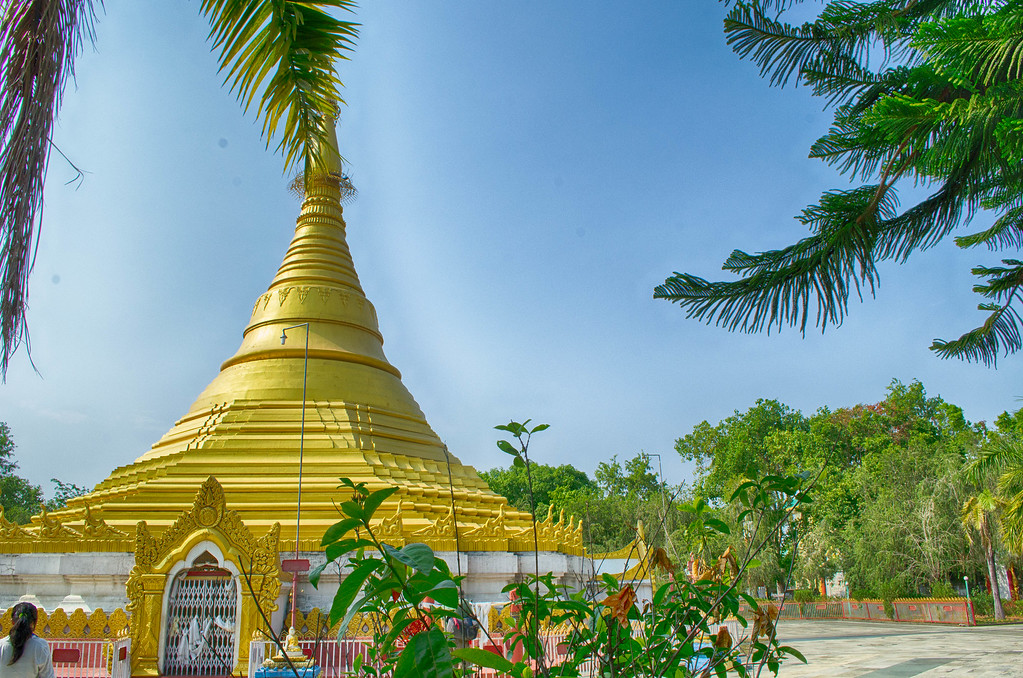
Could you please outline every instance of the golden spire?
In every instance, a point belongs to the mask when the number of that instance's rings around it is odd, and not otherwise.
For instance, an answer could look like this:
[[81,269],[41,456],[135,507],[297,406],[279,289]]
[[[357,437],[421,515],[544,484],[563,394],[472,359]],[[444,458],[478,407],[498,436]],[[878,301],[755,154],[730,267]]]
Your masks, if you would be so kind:
[[325,155],[327,168],[306,182],[307,190],[291,243],[268,290],[257,299],[239,348],[179,421],[143,457],[116,470],[87,497],[73,501],[60,514],[65,523],[85,520],[86,507],[111,527],[132,530],[140,519],[158,532],[190,507],[196,488],[211,474],[222,484],[230,506],[256,531],[279,521],[283,540],[294,539],[298,476],[298,449],[303,417],[304,328],[291,329],[286,346],[279,341],[284,328],[308,323],[309,355],[304,416],[304,469],[302,479],[302,549],[316,549],[324,529],[338,519],[335,504],[339,475],[374,486],[395,485],[400,489],[378,512],[380,519],[401,512],[400,528],[408,535],[449,519],[452,493],[456,502],[459,529],[471,529],[503,514],[510,526],[525,527],[529,515],[506,508],[506,500],[490,491],[474,470],[450,456],[384,354],[375,310],[363,292],[346,241],[339,183],[341,165],[335,144]]
[[400,380],[400,372],[386,360],[375,310],[361,287],[347,243],[340,194],[341,163],[336,148],[336,137],[331,129],[333,147],[326,154],[328,170],[319,171],[306,181],[307,191],[293,239],[267,292],[257,299],[239,351],[222,365],[221,373],[200,396],[196,405],[213,405],[245,388],[248,397],[280,398],[282,389],[292,392],[297,384],[301,388],[301,373],[296,380],[293,371],[301,368],[304,351],[303,340],[282,345],[280,339],[283,328],[309,322],[309,400],[328,399],[379,405],[421,418],[422,412]]

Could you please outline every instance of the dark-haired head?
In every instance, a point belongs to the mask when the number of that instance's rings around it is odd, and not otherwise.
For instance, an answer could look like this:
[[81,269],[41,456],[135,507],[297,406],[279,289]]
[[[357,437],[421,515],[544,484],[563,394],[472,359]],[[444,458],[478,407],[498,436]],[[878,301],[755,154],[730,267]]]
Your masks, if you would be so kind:
[[38,614],[37,609],[32,603],[22,602],[15,605],[12,610],[12,626],[9,636],[13,649],[13,654],[9,664],[15,664],[23,654],[25,644],[34,631]]

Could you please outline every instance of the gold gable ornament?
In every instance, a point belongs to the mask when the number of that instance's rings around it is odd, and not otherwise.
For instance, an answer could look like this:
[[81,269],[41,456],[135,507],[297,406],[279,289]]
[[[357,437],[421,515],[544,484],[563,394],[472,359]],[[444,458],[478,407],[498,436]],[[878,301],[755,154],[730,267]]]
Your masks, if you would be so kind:
[[124,532],[116,529],[106,524],[104,520],[93,515],[88,505],[85,505],[85,511],[84,524],[82,528],[82,534],[89,538],[96,539],[125,539],[128,535]]
[[197,493],[191,509],[181,514],[175,522],[158,537],[153,536],[145,521],[138,522],[135,541],[135,564],[126,583],[132,645],[132,676],[160,676],[159,650],[163,604],[171,570],[185,559],[192,548],[203,542],[213,542],[221,551],[224,558],[245,575],[240,583],[241,596],[236,641],[238,661],[233,672],[245,672],[247,665],[250,640],[261,623],[260,609],[268,615],[277,609],[276,601],[281,587],[281,570],[279,560],[279,524],[275,523],[267,534],[256,540],[234,511],[227,508],[223,489],[215,477],[209,476]]
[[37,539],[37,535],[25,529],[19,525],[10,521],[4,517],[4,512],[2,507],[0,507],[0,539],[9,540]]
[[78,532],[62,524],[60,520],[50,516],[47,512],[45,506],[42,506],[39,516],[40,525],[38,529],[39,536],[44,539],[56,540],[63,539],[63,540],[80,538],[82,535]]
[[501,505],[498,514],[477,527],[466,532],[464,536],[466,550],[489,551],[506,551],[508,547],[505,506]]
[[456,533],[457,527],[453,509],[449,508],[447,514],[423,528],[412,533],[412,537],[425,543],[436,551],[456,551]]
[[393,515],[380,521],[375,529],[375,535],[380,541],[399,548],[405,545],[405,540],[403,531],[402,508],[400,503]]

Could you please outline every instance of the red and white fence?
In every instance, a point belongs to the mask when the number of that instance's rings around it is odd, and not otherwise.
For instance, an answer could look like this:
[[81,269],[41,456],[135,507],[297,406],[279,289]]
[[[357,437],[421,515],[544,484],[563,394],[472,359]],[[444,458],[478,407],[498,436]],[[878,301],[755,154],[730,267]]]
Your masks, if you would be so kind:
[[[307,657],[314,657],[321,670],[318,678],[337,678],[354,673],[355,658],[361,656],[363,662],[369,662],[371,639],[325,639],[323,640],[300,640],[299,645]],[[249,656],[249,676],[253,676],[266,658],[277,654],[278,649],[273,642],[260,640],[251,642]]]
[[77,639],[48,640],[56,678],[130,678],[130,639],[123,639],[114,641]]
[[[800,619],[804,620],[835,619],[955,624],[962,625],[977,625],[971,600],[961,599],[897,599],[892,604],[892,616],[888,617],[883,600],[833,600],[799,603],[792,601],[786,601],[779,614],[780,619]],[[751,614],[749,606],[744,604],[740,608],[740,614],[748,618]]]

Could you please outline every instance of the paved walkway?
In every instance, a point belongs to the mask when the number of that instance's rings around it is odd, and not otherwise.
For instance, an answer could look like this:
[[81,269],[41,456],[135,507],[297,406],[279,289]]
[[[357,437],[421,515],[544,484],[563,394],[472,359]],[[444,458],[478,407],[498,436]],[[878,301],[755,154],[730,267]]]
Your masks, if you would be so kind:
[[[779,678],[791,678],[825,676],[829,678],[895,678],[949,676],[992,677],[1023,676],[1023,625],[964,627],[927,624],[838,621],[798,621],[782,620],[779,624],[779,639],[782,645],[790,645],[804,654],[808,661],[807,665],[790,658],[779,672]],[[761,676],[770,676],[765,669]]]

